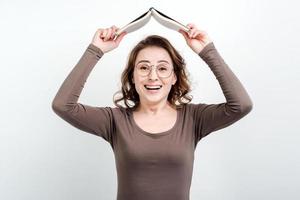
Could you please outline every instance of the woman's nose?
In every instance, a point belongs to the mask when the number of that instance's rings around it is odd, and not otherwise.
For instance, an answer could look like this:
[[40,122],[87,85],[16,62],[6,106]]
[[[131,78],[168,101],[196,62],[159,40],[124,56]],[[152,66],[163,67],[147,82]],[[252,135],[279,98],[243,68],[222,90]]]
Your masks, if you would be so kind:
[[158,76],[156,71],[155,68],[152,68],[149,74],[149,78],[152,79],[158,79]]

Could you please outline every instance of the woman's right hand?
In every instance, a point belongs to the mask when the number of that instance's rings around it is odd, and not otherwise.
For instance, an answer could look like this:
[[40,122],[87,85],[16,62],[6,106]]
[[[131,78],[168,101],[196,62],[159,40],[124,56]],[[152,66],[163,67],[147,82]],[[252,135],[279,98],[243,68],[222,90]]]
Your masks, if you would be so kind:
[[98,29],[94,35],[93,39],[91,43],[101,49],[103,53],[109,52],[117,47],[123,38],[127,33],[125,32],[121,33],[114,41],[115,35],[115,33],[120,29],[113,25],[109,28],[104,28],[106,29],[100,28]]

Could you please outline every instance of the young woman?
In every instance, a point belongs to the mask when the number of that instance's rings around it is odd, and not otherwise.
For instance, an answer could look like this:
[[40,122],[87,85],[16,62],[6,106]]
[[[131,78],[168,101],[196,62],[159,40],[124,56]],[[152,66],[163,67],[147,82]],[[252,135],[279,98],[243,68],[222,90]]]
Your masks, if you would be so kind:
[[[207,33],[199,29],[193,24],[187,24],[192,29],[187,35],[184,31],[180,31],[189,47],[206,62],[218,81],[225,97],[227,102],[216,104],[190,103],[192,98],[188,95],[190,87],[186,72],[184,60],[167,39],[157,35],[151,35],[141,41],[131,50],[126,67],[121,76],[122,87],[120,91],[121,97],[114,99],[115,107],[94,107],[78,103],[79,96],[90,73],[98,61],[108,52],[116,48],[127,33],[122,34],[114,40],[115,34],[118,28],[114,26],[104,29],[98,29],[89,45],[81,58],[62,84],[52,103],[52,107],[55,113],[72,125],[84,131],[101,137],[107,141],[112,147],[115,157],[118,179],[118,187],[117,200],[188,200],[192,175],[194,156],[194,152],[199,141],[210,133],[231,125],[249,113],[252,109],[252,101],[241,83],[221,57]],[[117,102],[123,102],[125,107],[121,106]]]

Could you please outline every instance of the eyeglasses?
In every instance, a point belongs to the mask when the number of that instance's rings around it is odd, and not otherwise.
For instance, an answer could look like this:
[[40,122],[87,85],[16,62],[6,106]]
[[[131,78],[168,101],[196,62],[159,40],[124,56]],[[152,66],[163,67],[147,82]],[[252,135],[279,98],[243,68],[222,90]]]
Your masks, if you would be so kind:
[[[160,64],[156,66],[156,72],[158,76],[162,78],[166,78],[170,76],[173,70],[174,69],[170,66],[165,64]],[[154,68],[154,65],[150,65],[145,63],[140,63],[136,66],[138,75],[143,76],[148,76],[150,73],[152,69],[153,66]]]

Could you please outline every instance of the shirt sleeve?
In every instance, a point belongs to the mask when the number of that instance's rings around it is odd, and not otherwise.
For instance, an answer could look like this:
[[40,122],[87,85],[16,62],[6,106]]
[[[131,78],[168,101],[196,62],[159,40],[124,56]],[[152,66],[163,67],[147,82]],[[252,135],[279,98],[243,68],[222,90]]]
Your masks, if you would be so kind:
[[114,129],[114,124],[112,108],[108,107],[95,107],[83,104],[78,102],[79,97],[84,87],[86,81],[90,73],[98,61],[104,54],[101,49],[96,46],[90,43],[83,55],[64,81],[61,86],[52,102],[52,108],[54,112],[64,120],[72,125],[77,128],[84,131],[101,137],[112,145],[113,145],[112,133]]
[[215,76],[221,88],[227,102],[216,104],[207,104],[203,103],[195,104],[191,104],[192,113],[194,121],[194,125],[196,137],[196,142],[210,133],[226,127],[232,124],[240,119],[249,113],[253,109],[253,104],[247,92],[239,80],[231,70],[225,62],[220,55],[212,42],[211,42],[198,54],[205,62],[209,67]]

